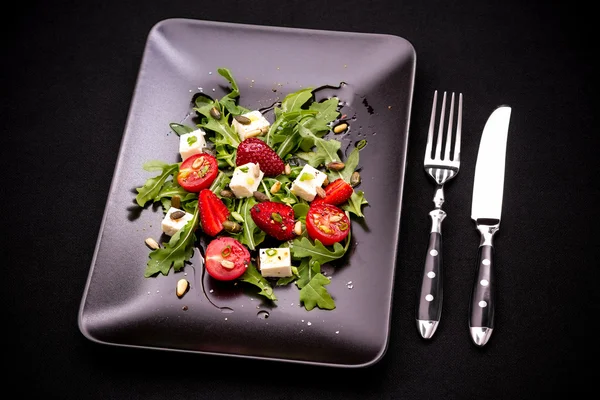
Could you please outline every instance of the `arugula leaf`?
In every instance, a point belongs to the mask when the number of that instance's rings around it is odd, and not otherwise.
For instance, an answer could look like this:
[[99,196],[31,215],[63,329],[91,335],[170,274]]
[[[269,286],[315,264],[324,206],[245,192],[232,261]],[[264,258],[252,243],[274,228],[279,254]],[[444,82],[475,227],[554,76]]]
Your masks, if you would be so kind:
[[280,109],[284,113],[295,111],[299,111],[305,103],[313,97],[312,88],[308,87],[289,94],[285,96],[281,103]]
[[205,121],[199,124],[201,127],[214,132],[220,136],[215,138],[214,142],[218,144],[226,144],[236,148],[240,144],[240,140],[237,134],[229,124],[227,118],[223,117],[218,120],[212,117],[209,110],[218,105],[217,101],[210,103],[205,103],[199,107],[195,107],[192,109],[205,117]]
[[274,293],[272,288],[269,283],[260,273],[252,263],[250,263],[247,268],[244,274],[238,279],[241,281],[257,286],[261,291],[257,294],[263,296],[270,300],[276,301],[277,299]]
[[354,191],[354,192],[345,204],[343,204],[341,208],[346,211],[354,214],[359,217],[364,218],[364,214],[362,212],[362,205],[368,204],[368,201],[365,199],[363,191]]
[[[359,161],[359,148],[354,148],[347,158],[344,164],[345,164],[344,168],[340,172],[341,176],[346,182],[350,182],[350,179],[353,173],[356,169],[358,165]],[[330,179],[331,181],[331,176]]]
[[308,110],[317,111],[318,113],[316,118],[306,119],[303,123],[304,126],[312,131],[319,136],[331,130],[329,124],[338,118],[339,114],[338,108],[339,104],[339,98],[334,97],[321,102],[313,102],[310,106]]
[[178,123],[171,123],[170,126],[173,131],[179,136],[180,136],[184,134],[190,133],[196,130],[196,128],[194,128]]
[[170,164],[161,161],[153,160],[144,164],[143,168],[148,171],[162,170],[161,174],[155,177],[148,179],[142,187],[136,188],[137,192],[136,199],[137,204],[141,207],[144,207],[147,202],[155,200],[160,193],[168,178],[178,171],[180,163]]
[[240,94],[239,88],[230,70],[226,68],[218,68],[217,71],[221,76],[228,80],[231,86],[231,90],[228,94],[221,98],[220,102],[231,114],[235,115],[239,115],[250,111],[245,108],[238,105],[237,100]]
[[342,257],[345,253],[348,247],[350,241],[348,235],[346,245],[345,247],[338,243],[334,243],[332,251],[326,247],[317,239],[312,242],[306,237],[296,238],[291,242],[290,247],[292,257],[296,259],[301,259],[305,257],[310,257],[315,262],[322,264],[329,262]]
[[[342,143],[334,139],[327,140],[319,138],[313,135],[315,150],[308,152],[300,152],[296,153],[296,156],[306,161],[312,166],[316,168],[320,165],[335,161],[339,161],[340,159],[338,152]],[[301,134],[312,135],[307,128],[300,129]]]
[[303,302],[305,308],[309,311],[313,309],[316,306],[322,309],[332,310],[336,307],[333,299],[324,286],[330,284],[330,279],[319,273],[311,279],[309,283],[300,290],[300,301]]
[[172,236],[168,243],[163,243],[164,247],[154,250],[150,252],[150,259],[147,263],[145,273],[145,277],[150,277],[160,273],[167,276],[172,266],[175,271],[181,270],[184,266],[185,261],[189,260],[193,253],[194,244],[196,240],[195,229],[198,223],[198,208],[196,207],[192,219],[185,226]]
[[260,230],[254,222],[250,214],[250,210],[257,202],[253,196],[248,198],[242,199],[239,213],[242,217],[244,221],[240,241],[248,247],[251,251],[256,249],[257,246],[264,241],[266,234],[264,231]]
[[297,288],[301,289],[309,283],[315,275],[321,273],[321,267],[320,269],[321,264],[318,262],[311,262],[309,258],[303,258],[298,268],[298,273],[300,276],[296,282]]

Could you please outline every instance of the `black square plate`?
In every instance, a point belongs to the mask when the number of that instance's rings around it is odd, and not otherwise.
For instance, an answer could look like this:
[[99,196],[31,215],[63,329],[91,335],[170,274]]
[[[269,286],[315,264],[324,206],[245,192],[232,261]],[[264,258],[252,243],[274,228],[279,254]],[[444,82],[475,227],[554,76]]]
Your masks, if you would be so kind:
[[[412,45],[403,38],[390,35],[258,26],[183,19],[169,19],[159,22],[149,33],[95,250],[79,313],[79,329],[90,340],[103,344],[263,359],[341,367],[363,367],[379,361],[387,350],[398,243],[408,132],[415,76],[416,54]],[[332,266],[322,266],[332,282],[326,287],[336,302],[335,310],[306,309],[299,304],[298,290],[293,284],[275,289],[279,301],[272,305],[241,284],[234,286],[215,282],[206,274],[196,258],[180,272],[154,278],[143,277],[149,253],[144,241],[147,236],[159,238],[162,209],[152,207],[142,210],[135,203],[135,191],[152,175],[142,169],[144,162],[154,159],[171,163],[178,162],[178,137],[170,130],[169,123],[190,121],[192,94],[201,91],[218,99],[226,93],[226,82],[216,71],[221,67],[230,69],[240,87],[240,104],[251,109],[265,107],[302,87],[345,84],[337,95],[343,102],[351,129],[338,137],[345,152],[359,140],[366,139],[368,144],[360,153],[361,182],[359,189],[364,191],[369,204],[364,207],[365,221],[352,223],[352,243],[346,257]],[[180,300],[175,293],[176,281],[185,276],[191,283],[191,290]]]

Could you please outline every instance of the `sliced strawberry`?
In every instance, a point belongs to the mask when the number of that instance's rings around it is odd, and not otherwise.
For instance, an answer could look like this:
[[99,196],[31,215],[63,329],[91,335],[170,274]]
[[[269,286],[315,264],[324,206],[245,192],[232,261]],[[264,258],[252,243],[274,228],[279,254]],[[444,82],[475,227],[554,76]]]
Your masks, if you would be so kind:
[[279,240],[284,241],[290,240],[295,237],[294,228],[295,223],[294,216],[294,212],[291,206],[281,203],[269,201],[254,204],[250,211],[251,216],[256,225],[267,234]]
[[266,175],[264,176],[273,177],[282,174],[286,166],[280,156],[263,141],[255,137],[253,138],[248,138],[242,141],[237,148],[236,161],[236,165],[238,166],[246,164],[250,162],[259,164],[261,171]]
[[353,193],[353,187],[348,183],[341,178],[339,178],[328,184],[325,188],[325,197],[316,197],[311,204],[313,203],[316,204],[322,203],[334,205],[339,205],[345,202],[350,198]]
[[215,236],[223,230],[223,223],[229,216],[229,211],[224,203],[209,189],[204,189],[199,193],[198,206],[201,226],[205,233],[210,236]]

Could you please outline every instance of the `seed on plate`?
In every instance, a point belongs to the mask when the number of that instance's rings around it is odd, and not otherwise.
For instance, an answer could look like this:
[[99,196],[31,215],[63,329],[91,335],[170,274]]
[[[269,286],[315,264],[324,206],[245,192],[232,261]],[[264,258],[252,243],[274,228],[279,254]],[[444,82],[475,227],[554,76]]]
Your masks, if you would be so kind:
[[337,134],[344,132],[347,128],[348,126],[349,125],[345,123],[341,123],[333,128],[333,132]]
[[288,163],[287,165],[286,163],[284,171],[286,175],[290,175],[291,173],[291,167]]
[[324,189],[322,187],[318,186],[316,188],[317,195],[321,198],[325,198],[326,197],[326,193]]
[[294,231],[299,237],[302,233],[302,225],[301,221],[297,221],[295,224],[294,229]]
[[175,211],[170,214],[170,218],[173,220],[177,220],[185,216],[185,212],[180,210],[176,211]]
[[276,181],[272,186],[270,190],[271,193],[273,194],[277,193],[280,189],[281,187],[281,183],[280,181]]
[[221,112],[215,107],[214,107],[210,109],[210,112],[209,112],[212,117],[218,120],[222,119],[221,118]]
[[220,264],[225,268],[230,270],[234,268],[235,266],[235,265],[232,261],[226,260],[222,260]]
[[239,116],[234,116],[234,119],[243,125],[248,125],[252,122],[250,119],[250,118],[244,116],[238,115]]
[[180,208],[181,203],[181,199],[180,196],[176,195],[174,195],[171,199],[171,206],[176,208]]
[[182,297],[187,291],[189,287],[189,283],[186,279],[182,278],[177,282],[176,293],[178,297]]
[[238,233],[242,231],[242,226],[238,223],[234,221],[227,220],[223,222],[223,226],[226,231],[230,233]]
[[327,164],[326,167],[330,170],[335,171],[339,171],[343,169],[344,169],[345,165],[343,162],[339,161],[335,161]]
[[220,193],[221,197],[230,198],[235,198],[235,194],[231,191],[226,189],[224,189],[220,191]]
[[258,191],[254,191],[253,194],[254,197],[257,201],[262,202],[269,201],[270,199],[267,195],[263,193]]
[[159,245],[153,238],[149,237],[145,240],[146,245],[150,248],[150,249],[155,250],[159,248],[160,247]]
[[353,186],[353,187],[358,185],[361,181],[360,173],[357,171],[355,171],[351,176],[350,181],[350,185]]

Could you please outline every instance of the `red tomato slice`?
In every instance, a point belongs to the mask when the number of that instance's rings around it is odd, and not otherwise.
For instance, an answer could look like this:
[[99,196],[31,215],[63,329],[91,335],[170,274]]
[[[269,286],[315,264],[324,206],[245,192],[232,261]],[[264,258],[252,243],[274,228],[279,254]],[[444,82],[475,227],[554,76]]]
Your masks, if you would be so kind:
[[323,245],[331,245],[344,239],[348,236],[350,229],[350,221],[344,211],[338,207],[327,203],[311,203],[306,219],[306,226],[309,237],[313,239],[318,239]]
[[218,163],[215,157],[206,153],[199,153],[191,156],[184,160],[181,165],[177,177],[178,184],[190,192],[199,192],[203,189],[210,187],[210,186],[216,178],[218,174]]
[[238,278],[246,271],[247,267],[250,263],[250,255],[249,251],[242,243],[235,239],[230,237],[220,237],[211,241],[207,246],[206,253],[205,267],[210,276],[218,280],[225,281],[229,281]]

